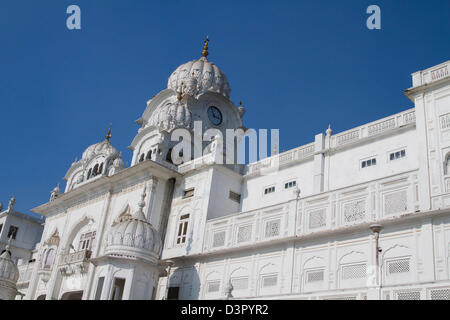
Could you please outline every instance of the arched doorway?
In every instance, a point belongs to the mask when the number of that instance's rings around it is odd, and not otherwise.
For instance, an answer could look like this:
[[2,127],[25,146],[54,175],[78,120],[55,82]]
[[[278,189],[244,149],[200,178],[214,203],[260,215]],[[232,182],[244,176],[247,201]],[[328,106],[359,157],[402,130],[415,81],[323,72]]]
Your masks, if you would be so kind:
[[75,291],[71,292],[67,292],[65,293],[61,296],[61,300],[80,300],[82,299],[83,291]]
[[46,295],[44,294],[39,296],[38,296],[36,300],[45,300],[46,299]]

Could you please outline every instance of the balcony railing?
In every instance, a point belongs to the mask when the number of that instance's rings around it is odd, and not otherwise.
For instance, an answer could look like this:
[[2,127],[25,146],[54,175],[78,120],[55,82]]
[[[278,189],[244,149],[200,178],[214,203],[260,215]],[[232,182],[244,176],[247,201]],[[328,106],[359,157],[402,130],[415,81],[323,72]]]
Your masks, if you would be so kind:
[[265,242],[280,241],[284,238],[300,236],[311,236],[318,233],[326,234],[335,230],[342,230],[386,219],[395,219],[414,212],[418,209],[417,178],[417,171],[413,170],[398,175],[309,196],[296,200],[295,194],[291,200],[271,206],[244,212],[240,212],[227,216],[209,220],[206,225],[206,240],[203,248],[203,252],[228,249],[232,247],[249,246]]
[[82,262],[88,262],[91,256],[91,251],[89,250],[82,250],[75,252],[66,254],[62,256],[61,257],[59,265],[61,266],[63,265],[74,264]]
[[18,266],[19,272],[19,276],[18,283],[20,283],[29,282],[31,278],[34,266],[34,262],[30,263],[28,263],[21,265]]

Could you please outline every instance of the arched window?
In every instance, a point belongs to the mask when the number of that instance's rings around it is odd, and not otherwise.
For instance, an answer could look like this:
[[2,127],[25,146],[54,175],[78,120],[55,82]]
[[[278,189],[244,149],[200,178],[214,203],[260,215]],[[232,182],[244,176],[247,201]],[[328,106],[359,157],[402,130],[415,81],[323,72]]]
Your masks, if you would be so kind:
[[52,267],[55,255],[55,249],[51,248],[46,251],[44,259],[44,263],[43,267],[47,269]]
[[93,168],[89,169],[87,177],[87,180],[91,178],[92,169]]
[[139,159],[139,163],[140,162],[144,161],[144,157],[145,155],[146,154],[142,153]]
[[150,151],[148,151],[146,156],[146,160],[151,160],[152,153],[151,149]]
[[186,242],[188,226],[189,218],[190,215],[189,214],[185,214],[181,216],[179,220],[177,234],[177,239],[176,243],[179,244],[183,244]]
[[100,165],[98,174],[102,174],[103,172],[103,163],[100,164]]
[[444,175],[446,175],[450,174],[450,153],[448,153],[445,158],[444,165]]
[[172,152],[172,148],[170,148],[167,153],[166,157],[166,161],[170,163],[173,163],[171,155]]
[[98,175],[98,171],[99,167],[97,163],[94,167],[92,174],[93,178],[94,177]]

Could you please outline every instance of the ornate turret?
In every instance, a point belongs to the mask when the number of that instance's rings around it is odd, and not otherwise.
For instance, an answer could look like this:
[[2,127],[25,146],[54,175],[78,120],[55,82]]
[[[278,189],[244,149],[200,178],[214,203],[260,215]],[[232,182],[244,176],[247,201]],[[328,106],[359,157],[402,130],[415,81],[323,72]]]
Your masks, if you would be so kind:
[[135,259],[157,264],[162,246],[161,239],[158,232],[146,218],[143,209],[145,206],[146,188],[144,188],[139,202],[137,211],[132,215],[126,216],[112,227],[107,239],[107,246],[105,250],[106,255],[118,258]]
[[[121,156],[117,150],[112,145],[110,141],[112,136],[111,133],[111,124],[104,139],[104,140],[90,146],[83,152],[81,160],[75,161],[69,169],[64,179],[68,181],[65,192],[71,191],[73,189],[84,182],[96,176],[108,175],[109,174],[115,160]],[[112,170],[113,173],[118,171],[116,167],[116,170]]]
[[11,258],[10,245],[12,237],[10,237],[8,243],[5,248],[4,252],[0,256],[0,300],[14,300],[17,293],[16,283],[19,277],[19,271],[15,263]]
[[58,183],[56,187],[51,191],[50,196],[50,201],[54,201],[60,194],[60,184]]

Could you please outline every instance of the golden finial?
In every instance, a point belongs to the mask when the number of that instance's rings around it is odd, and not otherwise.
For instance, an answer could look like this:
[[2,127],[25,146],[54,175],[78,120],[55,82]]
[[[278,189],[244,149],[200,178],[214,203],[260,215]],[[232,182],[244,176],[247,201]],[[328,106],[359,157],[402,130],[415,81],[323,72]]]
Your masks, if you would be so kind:
[[208,54],[208,49],[209,37],[207,36],[205,41],[204,43],[204,47],[202,53],[202,54],[205,58],[207,57],[209,53]]
[[112,136],[111,135],[111,129],[112,125],[111,122],[106,136],[105,138],[107,138],[105,139],[109,141],[110,140]]

